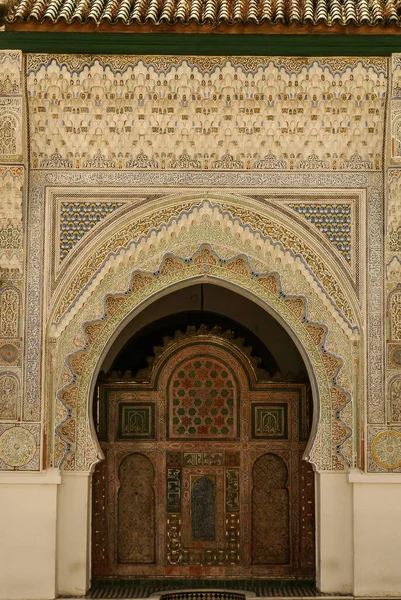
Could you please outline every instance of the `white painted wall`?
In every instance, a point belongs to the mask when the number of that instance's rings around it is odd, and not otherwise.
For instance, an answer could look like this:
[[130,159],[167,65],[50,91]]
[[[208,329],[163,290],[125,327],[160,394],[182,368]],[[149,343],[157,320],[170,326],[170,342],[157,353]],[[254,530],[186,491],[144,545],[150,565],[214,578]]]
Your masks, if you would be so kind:
[[57,590],[59,595],[74,596],[84,595],[90,585],[90,536],[91,514],[90,493],[91,475],[87,473],[62,472],[62,484],[59,486],[57,507],[58,511],[57,528]]
[[325,593],[335,593],[348,594],[352,592],[353,584],[353,509],[352,486],[349,482],[347,473],[317,473],[315,481],[316,489],[316,532],[317,554],[317,585],[319,590]]
[[0,596],[1,600],[34,599],[46,600],[54,598],[56,593],[55,569],[56,545],[57,489],[60,479],[59,471],[50,469],[44,472],[35,474],[19,472],[12,473],[0,472]]
[[390,596],[401,597],[401,474],[387,474],[379,475],[356,472],[349,475],[353,486],[354,516],[354,595],[359,596]]

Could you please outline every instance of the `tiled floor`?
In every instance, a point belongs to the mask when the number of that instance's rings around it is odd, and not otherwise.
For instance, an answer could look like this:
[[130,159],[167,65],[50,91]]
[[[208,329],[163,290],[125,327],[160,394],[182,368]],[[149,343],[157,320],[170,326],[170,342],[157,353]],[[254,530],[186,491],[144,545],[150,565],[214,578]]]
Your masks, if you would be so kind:
[[[382,596],[356,597],[352,595],[321,594],[317,593],[312,597],[316,600],[401,600],[401,596],[391,596],[393,597]],[[298,595],[296,596],[278,596],[283,600],[309,600],[312,596]],[[82,597],[70,597],[60,597],[56,600],[83,600],[84,598],[88,598],[88,596]],[[124,597],[125,600],[142,600],[134,596],[128,597]],[[259,597],[258,600],[267,600],[273,596],[267,596],[265,597]],[[114,598],[118,598],[118,596],[112,596]],[[110,595],[109,598],[112,598]]]
[[[249,580],[210,580],[206,579],[200,580],[178,580],[154,579],[152,580],[141,580],[124,582],[116,581],[100,582],[94,585],[85,597],[93,599],[103,599],[120,598],[124,599],[137,598],[148,598],[162,592],[177,591],[188,591],[188,596],[185,600],[210,600],[212,591],[217,593],[212,600],[219,600],[218,592],[231,591],[235,594],[235,590],[249,592],[249,596],[253,596],[269,598],[273,597],[288,598],[315,598],[321,596],[313,582],[297,582]],[[203,599],[201,590],[208,595]]]
[[[124,581],[112,580],[105,582],[97,582],[84,598],[94,599],[111,599],[138,600],[145,598],[157,599],[160,593],[164,595],[170,591],[180,591],[180,597],[184,591],[188,591],[188,600],[219,600],[218,592],[232,591],[237,595],[241,592],[250,592],[249,597],[256,596],[258,600],[268,599],[274,597],[283,600],[307,600],[311,598],[325,600],[401,600],[401,597],[387,598],[383,596],[378,596],[366,598],[335,594],[320,594],[313,582],[296,582],[249,580],[192,580],[188,581],[178,580],[160,580],[148,580]],[[215,598],[211,598],[211,592],[217,592]],[[206,597],[202,598],[198,592],[204,592]],[[60,598],[57,600],[75,600],[70,598]],[[222,595],[221,600],[229,600]]]

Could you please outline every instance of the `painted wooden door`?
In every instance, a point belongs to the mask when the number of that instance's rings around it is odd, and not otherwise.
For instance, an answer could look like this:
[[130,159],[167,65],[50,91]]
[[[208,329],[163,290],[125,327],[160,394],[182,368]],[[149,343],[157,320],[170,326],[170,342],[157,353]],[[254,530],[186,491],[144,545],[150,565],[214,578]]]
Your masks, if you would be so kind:
[[97,577],[170,577],[313,578],[315,574],[314,495],[314,477],[310,465],[302,459],[310,430],[310,412],[305,384],[263,381],[263,376],[243,350],[217,336],[206,335],[182,340],[162,351],[148,372],[130,380],[105,381],[100,385],[97,426],[105,460],[97,466],[93,479],[93,575]]

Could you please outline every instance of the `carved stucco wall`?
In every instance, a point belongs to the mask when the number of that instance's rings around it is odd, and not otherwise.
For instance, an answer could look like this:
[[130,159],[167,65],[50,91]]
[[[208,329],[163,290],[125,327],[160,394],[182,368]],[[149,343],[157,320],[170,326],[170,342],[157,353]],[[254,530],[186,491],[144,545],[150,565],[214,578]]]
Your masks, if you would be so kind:
[[[197,277],[212,278],[252,296],[278,314],[303,348],[314,371],[320,411],[311,458],[320,469],[335,469],[364,460],[359,437],[368,437],[369,470],[397,470],[401,465],[384,465],[383,440],[388,429],[388,397],[384,395],[384,312],[383,149],[389,63],[385,58],[333,59],[166,57],[28,55],[25,60],[24,83],[27,93],[30,175],[28,210],[26,332],[27,353],[23,408],[29,419],[38,421],[43,413],[48,443],[46,460],[70,469],[88,470],[97,460],[97,451],[88,419],[91,379],[112,336],[141,301]],[[194,263],[203,247],[216,262],[207,273]],[[386,386],[396,395],[397,366]],[[276,277],[278,286],[269,290],[258,282]],[[57,423],[49,417],[57,397]],[[22,468],[40,468],[30,463]],[[11,120],[3,125],[9,132]],[[394,349],[391,360],[398,360]]]
[[0,56],[0,253],[0,470],[38,470],[40,466],[40,411],[23,403],[25,351],[24,314],[25,269],[23,248],[24,240],[24,221],[23,188],[26,176],[23,154],[24,143],[23,102],[24,85],[22,52],[17,51],[1,51]]
[[376,170],[382,167],[383,110],[386,93],[386,59],[373,58],[368,61],[338,58],[321,60],[252,58],[173,57],[77,56],[29,55],[27,81],[31,118],[31,165],[35,168],[213,169],[311,169]]
[[391,79],[389,105],[389,112],[390,132],[387,150],[386,197],[387,203],[385,217],[386,228],[385,247],[386,278],[385,285],[386,319],[386,367],[385,378],[386,416],[387,424],[391,427],[383,428],[378,427],[370,429],[369,442],[372,452],[370,462],[370,468],[375,471],[383,472],[387,470],[399,471],[401,467],[401,186],[401,148],[400,144],[401,134],[400,122],[401,108],[401,55],[392,55],[391,68]]

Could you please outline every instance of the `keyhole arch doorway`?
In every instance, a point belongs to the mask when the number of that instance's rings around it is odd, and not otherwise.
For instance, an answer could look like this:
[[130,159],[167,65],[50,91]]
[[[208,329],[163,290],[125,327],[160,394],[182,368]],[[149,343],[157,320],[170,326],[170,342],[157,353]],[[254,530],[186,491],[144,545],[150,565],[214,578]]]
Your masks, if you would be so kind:
[[[95,407],[95,424],[105,458],[95,470],[93,481],[94,512],[93,517],[93,572],[96,577],[141,577],[156,573],[160,576],[191,577],[195,574],[212,577],[295,577],[311,579],[315,573],[314,511],[312,467],[303,458],[311,429],[313,411],[309,378],[301,356],[288,335],[262,308],[231,290],[212,285],[192,284],[157,300],[116,339],[103,363],[104,370],[98,381],[99,405]],[[121,465],[139,452],[148,458],[155,471],[155,513],[157,518],[140,541],[142,554],[124,563],[118,553],[120,525],[113,507],[122,510],[120,492],[127,484],[121,478]],[[280,514],[285,547],[281,554],[263,550],[256,556],[252,521],[255,511],[260,522],[260,500],[255,497],[254,470],[268,456],[284,467],[289,476],[270,502],[270,520],[261,525],[274,528],[272,516]],[[149,467],[140,467],[132,474],[133,488],[149,480]],[[291,367],[304,366],[299,373],[282,372],[285,347]],[[300,536],[301,515],[308,515],[302,526],[310,533]],[[266,331],[261,332],[257,325],[263,316]],[[136,507],[134,501],[126,505],[127,515]],[[146,562],[156,547],[154,563]],[[243,315],[242,322],[231,317]],[[141,431],[137,423],[146,423]],[[282,344],[280,351],[273,346]]]

